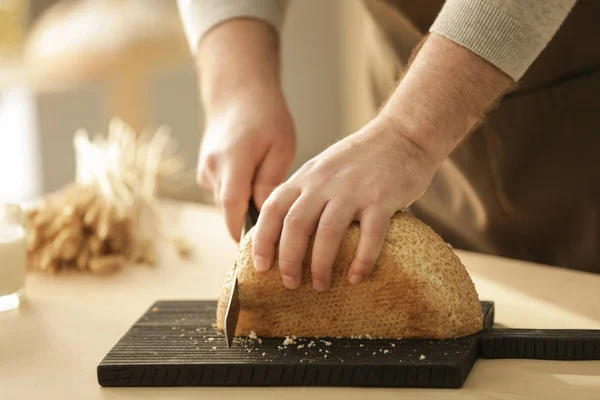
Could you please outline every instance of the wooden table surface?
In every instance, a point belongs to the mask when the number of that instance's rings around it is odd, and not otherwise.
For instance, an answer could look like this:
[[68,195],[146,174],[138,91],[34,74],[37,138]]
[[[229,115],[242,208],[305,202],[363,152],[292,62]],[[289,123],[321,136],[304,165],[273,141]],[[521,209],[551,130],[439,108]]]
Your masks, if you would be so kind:
[[[567,362],[527,360],[478,360],[463,389],[367,389],[345,388],[101,388],[96,381],[96,366],[113,345],[156,299],[216,299],[225,275],[235,256],[236,244],[227,235],[223,221],[212,207],[183,204],[177,207],[180,215],[186,222],[182,228],[196,246],[194,258],[182,262],[166,251],[161,265],[154,267],[129,267],[115,275],[104,277],[76,274],[53,276],[29,274],[26,286],[28,301],[18,310],[0,313],[0,400],[41,399],[48,400],[61,399],[227,399],[240,397],[246,399],[297,399],[306,397],[349,400],[366,398],[389,399],[408,398],[421,399],[600,399],[600,361]],[[465,252],[457,252],[474,278],[481,299],[493,300],[496,305],[496,322],[504,326],[526,328],[583,328],[600,329],[600,276]]]

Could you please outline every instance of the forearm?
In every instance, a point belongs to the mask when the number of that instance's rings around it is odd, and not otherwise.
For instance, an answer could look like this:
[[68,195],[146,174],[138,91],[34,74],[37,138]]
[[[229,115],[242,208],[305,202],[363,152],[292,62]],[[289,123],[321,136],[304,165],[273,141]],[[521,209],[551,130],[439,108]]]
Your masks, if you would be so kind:
[[435,163],[440,163],[473,128],[477,123],[513,85],[514,81],[507,75],[477,55],[452,41],[436,34],[431,34],[416,55],[401,81],[380,114],[390,120],[405,135],[426,152]]
[[217,108],[230,99],[246,90],[258,87],[265,88],[278,88],[280,83],[278,38],[274,30],[269,26],[261,21],[246,19],[234,19],[224,23],[209,32],[200,43],[197,54],[197,64],[199,72],[202,102],[209,115]]

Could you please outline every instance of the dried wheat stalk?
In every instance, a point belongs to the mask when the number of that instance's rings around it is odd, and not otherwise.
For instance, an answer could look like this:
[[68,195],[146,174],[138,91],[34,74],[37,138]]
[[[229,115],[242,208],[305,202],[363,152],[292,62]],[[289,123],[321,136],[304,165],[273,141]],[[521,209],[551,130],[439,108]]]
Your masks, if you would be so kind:
[[[77,157],[77,178],[75,182],[46,198],[38,205],[28,211],[28,228],[27,239],[30,269],[45,272],[55,272],[72,269],[99,274],[118,270],[128,263],[133,263],[153,265],[158,261],[154,245],[156,240],[168,240],[183,257],[189,253],[189,246],[180,239],[173,237],[170,224],[163,223],[163,217],[155,195],[156,180],[160,174],[176,172],[179,160],[174,155],[176,149],[165,127],[161,128],[153,135],[136,136],[132,130],[119,120],[113,120],[109,126],[109,132],[106,138],[97,135],[92,141],[84,131],[77,132],[74,141]],[[142,214],[146,225],[150,224],[151,229],[139,227]]]

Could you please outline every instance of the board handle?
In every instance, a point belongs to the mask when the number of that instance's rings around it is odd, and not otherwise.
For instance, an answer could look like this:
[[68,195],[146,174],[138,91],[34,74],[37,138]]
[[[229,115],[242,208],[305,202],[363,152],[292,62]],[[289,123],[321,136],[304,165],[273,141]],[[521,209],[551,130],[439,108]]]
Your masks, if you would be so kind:
[[479,341],[480,357],[486,359],[503,359],[507,358],[553,360],[600,360],[600,330],[532,329],[486,329],[479,334]]

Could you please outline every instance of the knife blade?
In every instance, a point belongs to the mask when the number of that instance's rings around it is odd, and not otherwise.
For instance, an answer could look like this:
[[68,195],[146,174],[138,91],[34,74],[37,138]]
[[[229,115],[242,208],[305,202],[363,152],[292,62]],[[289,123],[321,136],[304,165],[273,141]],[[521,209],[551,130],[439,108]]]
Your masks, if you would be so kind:
[[[241,306],[239,298],[239,292],[237,274],[237,265],[236,265],[232,282],[231,291],[225,316],[225,322],[224,327],[227,345],[230,350],[235,334]],[[256,223],[258,219],[258,211],[254,202],[251,198],[246,212],[245,219],[240,238],[240,242],[246,234]]]

